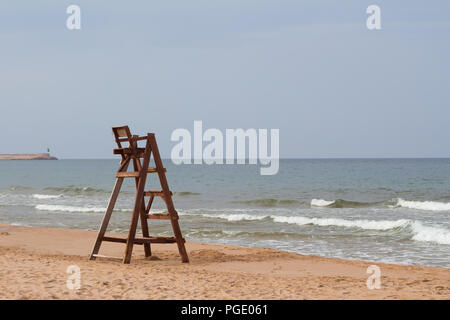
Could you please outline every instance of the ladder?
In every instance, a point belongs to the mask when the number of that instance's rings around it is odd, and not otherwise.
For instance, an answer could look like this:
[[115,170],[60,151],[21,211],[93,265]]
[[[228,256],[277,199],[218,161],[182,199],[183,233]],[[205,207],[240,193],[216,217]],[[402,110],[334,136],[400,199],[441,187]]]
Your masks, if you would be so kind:
[[[125,251],[122,262],[126,264],[130,263],[134,243],[144,246],[145,257],[152,256],[150,243],[176,243],[183,263],[189,262],[188,256],[185,247],[185,240],[182,236],[178,221],[179,217],[172,200],[172,193],[169,189],[165,174],[166,170],[163,166],[160,156],[154,133],[149,133],[145,136],[132,135],[128,126],[123,126],[112,128],[118,148],[114,149],[113,153],[121,156],[120,166],[116,174],[116,181],[91,254],[89,260],[94,260],[98,257],[115,258],[97,254],[103,241],[126,243]],[[114,236],[104,236],[117,200],[124,178],[134,178],[136,186],[136,195],[128,234],[127,238]],[[165,219],[170,220],[174,235],[173,237],[149,236],[148,219]],[[145,190],[147,174],[157,174],[161,185],[161,190]],[[164,213],[149,213],[155,197],[161,197],[165,203],[168,211]],[[142,237],[137,237],[136,234],[139,219],[141,223]],[[155,167],[149,167],[150,163],[151,153],[155,163]],[[132,163],[133,171],[127,171],[130,163]],[[139,147],[139,142],[145,142],[145,147]],[[150,197],[146,206],[145,202],[145,197]]]

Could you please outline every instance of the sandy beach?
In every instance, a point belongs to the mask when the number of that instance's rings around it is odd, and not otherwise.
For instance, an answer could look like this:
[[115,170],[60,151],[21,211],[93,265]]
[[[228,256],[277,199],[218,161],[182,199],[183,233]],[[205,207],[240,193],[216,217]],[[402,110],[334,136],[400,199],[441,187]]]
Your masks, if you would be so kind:
[[[105,259],[87,260],[96,232],[69,229],[26,227],[0,224],[0,299],[7,299],[450,299],[450,270],[444,268],[395,265],[309,256],[268,249],[250,248],[187,242],[187,249],[191,260],[189,264],[181,264],[175,245],[153,245],[153,258],[144,259],[142,246],[135,246],[131,265],[124,265],[120,261]],[[374,264],[381,268],[381,288],[369,290],[366,284],[367,278],[371,275],[366,273],[367,267]],[[77,265],[81,271],[81,287],[77,290],[69,290],[66,285],[69,275],[66,271],[70,265]],[[100,253],[120,257],[124,248],[122,244],[104,243]]]

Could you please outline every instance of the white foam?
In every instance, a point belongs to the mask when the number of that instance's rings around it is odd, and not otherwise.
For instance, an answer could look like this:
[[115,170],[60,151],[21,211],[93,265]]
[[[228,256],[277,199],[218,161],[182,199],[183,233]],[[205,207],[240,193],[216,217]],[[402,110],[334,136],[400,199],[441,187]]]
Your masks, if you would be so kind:
[[223,208],[219,209],[211,208],[196,208],[194,209],[188,209],[186,210],[190,213],[194,213],[201,212],[199,213],[206,212],[269,212],[290,212],[290,210],[285,208]]
[[234,221],[251,220],[261,220],[267,218],[268,216],[255,215],[245,214],[224,214],[214,215],[208,214],[204,214],[201,216],[213,218],[218,218],[230,221]]
[[424,226],[420,221],[414,221],[411,225],[414,235],[411,239],[418,241],[433,242],[441,244],[450,245],[450,230],[440,227],[436,227]]
[[336,218],[317,218],[286,216],[271,216],[275,222],[303,225],[333,226],[344,227],[354,227],[369,230],[387,230],[397,228],[405,228],[409,226],[411,227],[412,236],[412,240],[418,241],[433,242],[446,245],[450,245],[450,230],[443,227],[435,227],[423,225],[420,221],[412,221],[407,219],[391,220],[348,220]]
[[41,205],[37,205],[34,207],[38,210],[45,211],[51,211],[70,212],[105,212],[106,208],[94,207],[81,207],[73,206],[59,205],[55,205],[39,204]]
[[284,223],[296,224],[301,225],[307,225],[309,224],[321,226],[353,227],[370,230],[387,230],[400,227],[404,227],[408,225],[409,220],[403,219],[391,221],[392,220],[348,220],[336,218],[320,218],[298,217],[290,216],[292,217],[282,216],[271,216],[275,222]]
[[334,200],[330,201],[322,199],[312,199],[311,202],[311,206],[321,207],[325,207],[334,204],[335,201]]
[[402,207],[413,209],[425,210],[430,211],[450,211],[450,203],[439,202],[433,201],[414,201],[406,200],[399,198],[397,200],[397,206]]
[[55,195],[39,194],[32,194],[33,198],[40,199],[53,199],[60,198],[64,195],[61,194],[57,195]]

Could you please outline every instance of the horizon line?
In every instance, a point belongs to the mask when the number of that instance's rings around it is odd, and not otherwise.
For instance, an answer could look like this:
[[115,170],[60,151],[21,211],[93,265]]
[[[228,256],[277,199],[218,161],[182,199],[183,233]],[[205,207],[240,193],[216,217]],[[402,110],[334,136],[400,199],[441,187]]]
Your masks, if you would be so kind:
[[[434,156],[426,157],[420,157],[280,157],[279,160],[373,160],[380,159],[378,160],[403,159],[450,159],[450,156],[438,157]],[[121,160],[118,158],[104,158],[101,157],[97,158],[57,158],[60,160]],[[160,159],[167,160],[172,160],[168,157],[163,157]],[[246,162],[250,158],[245,158]],[[191,160],[193,161],[196,159],[192,158]],[[226,161],[226,157],[222,160]],[[232,159],[237,161],[237,158]]]

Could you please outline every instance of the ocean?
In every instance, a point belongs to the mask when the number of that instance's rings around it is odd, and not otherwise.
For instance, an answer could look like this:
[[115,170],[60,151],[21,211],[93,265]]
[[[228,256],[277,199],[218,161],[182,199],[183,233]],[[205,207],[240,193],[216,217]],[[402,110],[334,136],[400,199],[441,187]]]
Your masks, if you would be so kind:
[[[272,176],[261,176],[257,165],[175,165],[167,158],[164,162],[175,206],[180,216],[180,224],[184,237],[189,241],[195,241],[277,249],[309,255],[412,265],[450,267],[450,159],[281,159],[279,174]],[[114,182],[119,160],[59,160],[55,161],[0,161],[0,222],[16,225],[59,227],[98,230]],[[126,179],[108,230],[112,232],[127,233],[134,199],[134,179]],[[151,235],[171,235],[170,222],[149,220]],[[148,189],[158,189],[157,175],[149,175]],[[163,202],[155,200],[153,212],[163,212]]]

